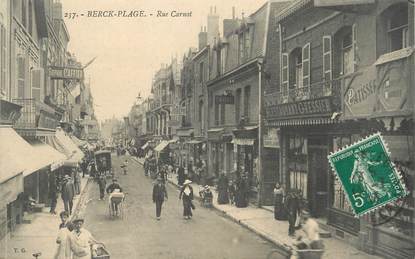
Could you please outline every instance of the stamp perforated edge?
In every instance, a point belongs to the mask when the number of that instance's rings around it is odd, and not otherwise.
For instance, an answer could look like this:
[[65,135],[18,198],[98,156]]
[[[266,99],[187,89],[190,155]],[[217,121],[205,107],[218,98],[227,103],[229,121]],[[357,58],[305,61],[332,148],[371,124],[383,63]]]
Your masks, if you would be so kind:
[[403,196],[392,198],[371,208],[357,214],[353,206],[351,206],[354,213],[354,217],[358,218],[359,216],[363,216],[375,210],[385,206],[387,204],[395,201],[408,195],[409,194],[402,176],[400,172],[396,169],[396,165],[391,161],[390,156],[391,154],[388,148],[387,144],[384,140],[380,132],[377,132],[366,137],[362,138],[354,143],[343,147],[338,150],[331,152],[327,157],[330,164],[332,170],[336,179],[340,184],[350,205],[352,204],[349,196],[346,192],[342,182],[339,177],[338,173],[332,161],[331,162],[331,158],[338,153],[346,150],[347,149],[352,148],[366,141],[370,138],[377,137],[381,140],[381,144],[388,157],[392,170],[396,173],[398,180],[398,184],[400,184],[404,192]]

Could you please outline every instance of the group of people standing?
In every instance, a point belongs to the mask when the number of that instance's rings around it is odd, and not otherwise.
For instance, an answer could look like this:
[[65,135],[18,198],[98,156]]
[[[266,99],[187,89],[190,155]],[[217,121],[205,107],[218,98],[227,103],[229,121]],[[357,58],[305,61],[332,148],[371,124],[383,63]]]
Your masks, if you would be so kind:
[[246,174],[238,175],[236,181],[229,180],[225,174],[220,174],[217,185],[218,193],[218,204],[226,204],[230,203],[234,205],[239,208],[243,208],[248,206],[249,198],[249,188],[248,179]]

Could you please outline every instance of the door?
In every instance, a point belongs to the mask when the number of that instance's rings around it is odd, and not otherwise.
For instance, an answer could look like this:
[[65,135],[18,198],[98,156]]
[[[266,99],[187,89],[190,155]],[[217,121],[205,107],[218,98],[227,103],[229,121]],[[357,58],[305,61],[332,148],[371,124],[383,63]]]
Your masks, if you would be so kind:
[[309,181],[309,198],[310,210],[311,214],[315,217],[321,217],[326,215],[326,210],[328,206],[328,162],[327,157],[328,153],[328,149],[327,145],[322,145],[325,141],[322,139],[314,140],[321,145],[313,145],[313,139],[309,139],[309,144],[308,151],[309,157],[308,161]]

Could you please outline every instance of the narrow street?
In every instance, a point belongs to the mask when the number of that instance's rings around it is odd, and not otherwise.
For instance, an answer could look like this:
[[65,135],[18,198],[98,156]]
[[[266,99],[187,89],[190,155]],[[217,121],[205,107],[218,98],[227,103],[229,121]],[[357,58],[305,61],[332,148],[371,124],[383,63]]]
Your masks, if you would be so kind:
[[158,258],[162,259],[175,258],[192,259],[215,258],[221,259],[230,258],[241,259],[266,258],[267,254],[273,249],[272,245],[249,231],[218,214],[214,209],[201,208],[196,200],[195,205],[197,206],[192,220],[187,221],[182,218],[182,205],[178,198],[178,192],[176,188],[170,185],[166,186],[170,199],[164,204],[161,221],[157,221],[155,217],[155,206],[151,201],[152,180],[144,176],[142,166],[133,160],[129,158],[129,172],[127,176],[119,174],[121,159],[113,155],[113,166],[117,172],[118,179],[127,194],[124,219],[110,219],[108,215],[107,200],[99,201],[99,192],[97,184],[91,182],[88,187],[88,195],[85,213],[85,227],[92,232],[95,237],[106,245],[111,254],[111,259]]

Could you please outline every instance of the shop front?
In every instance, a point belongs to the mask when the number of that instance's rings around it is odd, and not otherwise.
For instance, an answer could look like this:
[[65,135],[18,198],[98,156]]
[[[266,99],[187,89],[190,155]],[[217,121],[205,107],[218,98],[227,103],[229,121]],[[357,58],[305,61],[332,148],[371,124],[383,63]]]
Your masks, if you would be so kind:
[[[342,83],[343,107],[343,113],[341,118],[345,124],[354,126],[345,137],[336,139],[335,145],[342,146],[352,143],[361,138],[376,132],[380,132],[389,149],[391,159],[396,166],[396,170],[400,171],[406,184],[409,194],[406,198],[377,210],[361,220],[359,236],[361,240],[364,240],[362,248],[368,252],[385,255],[391,258],[408,258],[413,257],[415,249],[414,238],[414,183],[415,173],[414,162],[415,158],[413,108],[414,110],[413,89],[413,69],[411,60],[413,51],[408,52],[406,48],[391,55],[387,54],[380,56],[375,63],[360,72],[345,77]],[[343,207],[347,212],[351,207],[344,200],[341,187],[338,183],[335,187],[335,191],[333,208]],[[339,213],[330,218],[333,224],[341,225],[342,218]],[[366,89],[373,89],[373,91],[366,91],[364,95],[360,94]]]
[[208,141],[207,145],[208,149],[208,178],[212,178],[211,182],[212,181],[219,178],[220,174],[224,174],[228,176],[228,178],[232,178],[235,170],[234,165],[234,146],[232,142],[233,136],[232,131],[224,128],[216,128],[208,130]]
[[259,186],[257,165],[258,149],[257,137],[258,135],[258,126],[253,126],[251,127],[246,127],[235,130],[233,132],[234,137],[232,143],[234,147],[236,166],[235,177],[237,178],[243,175],[247,177],[250,190],[250,197],[253,201],[257,201],[258,195]]

